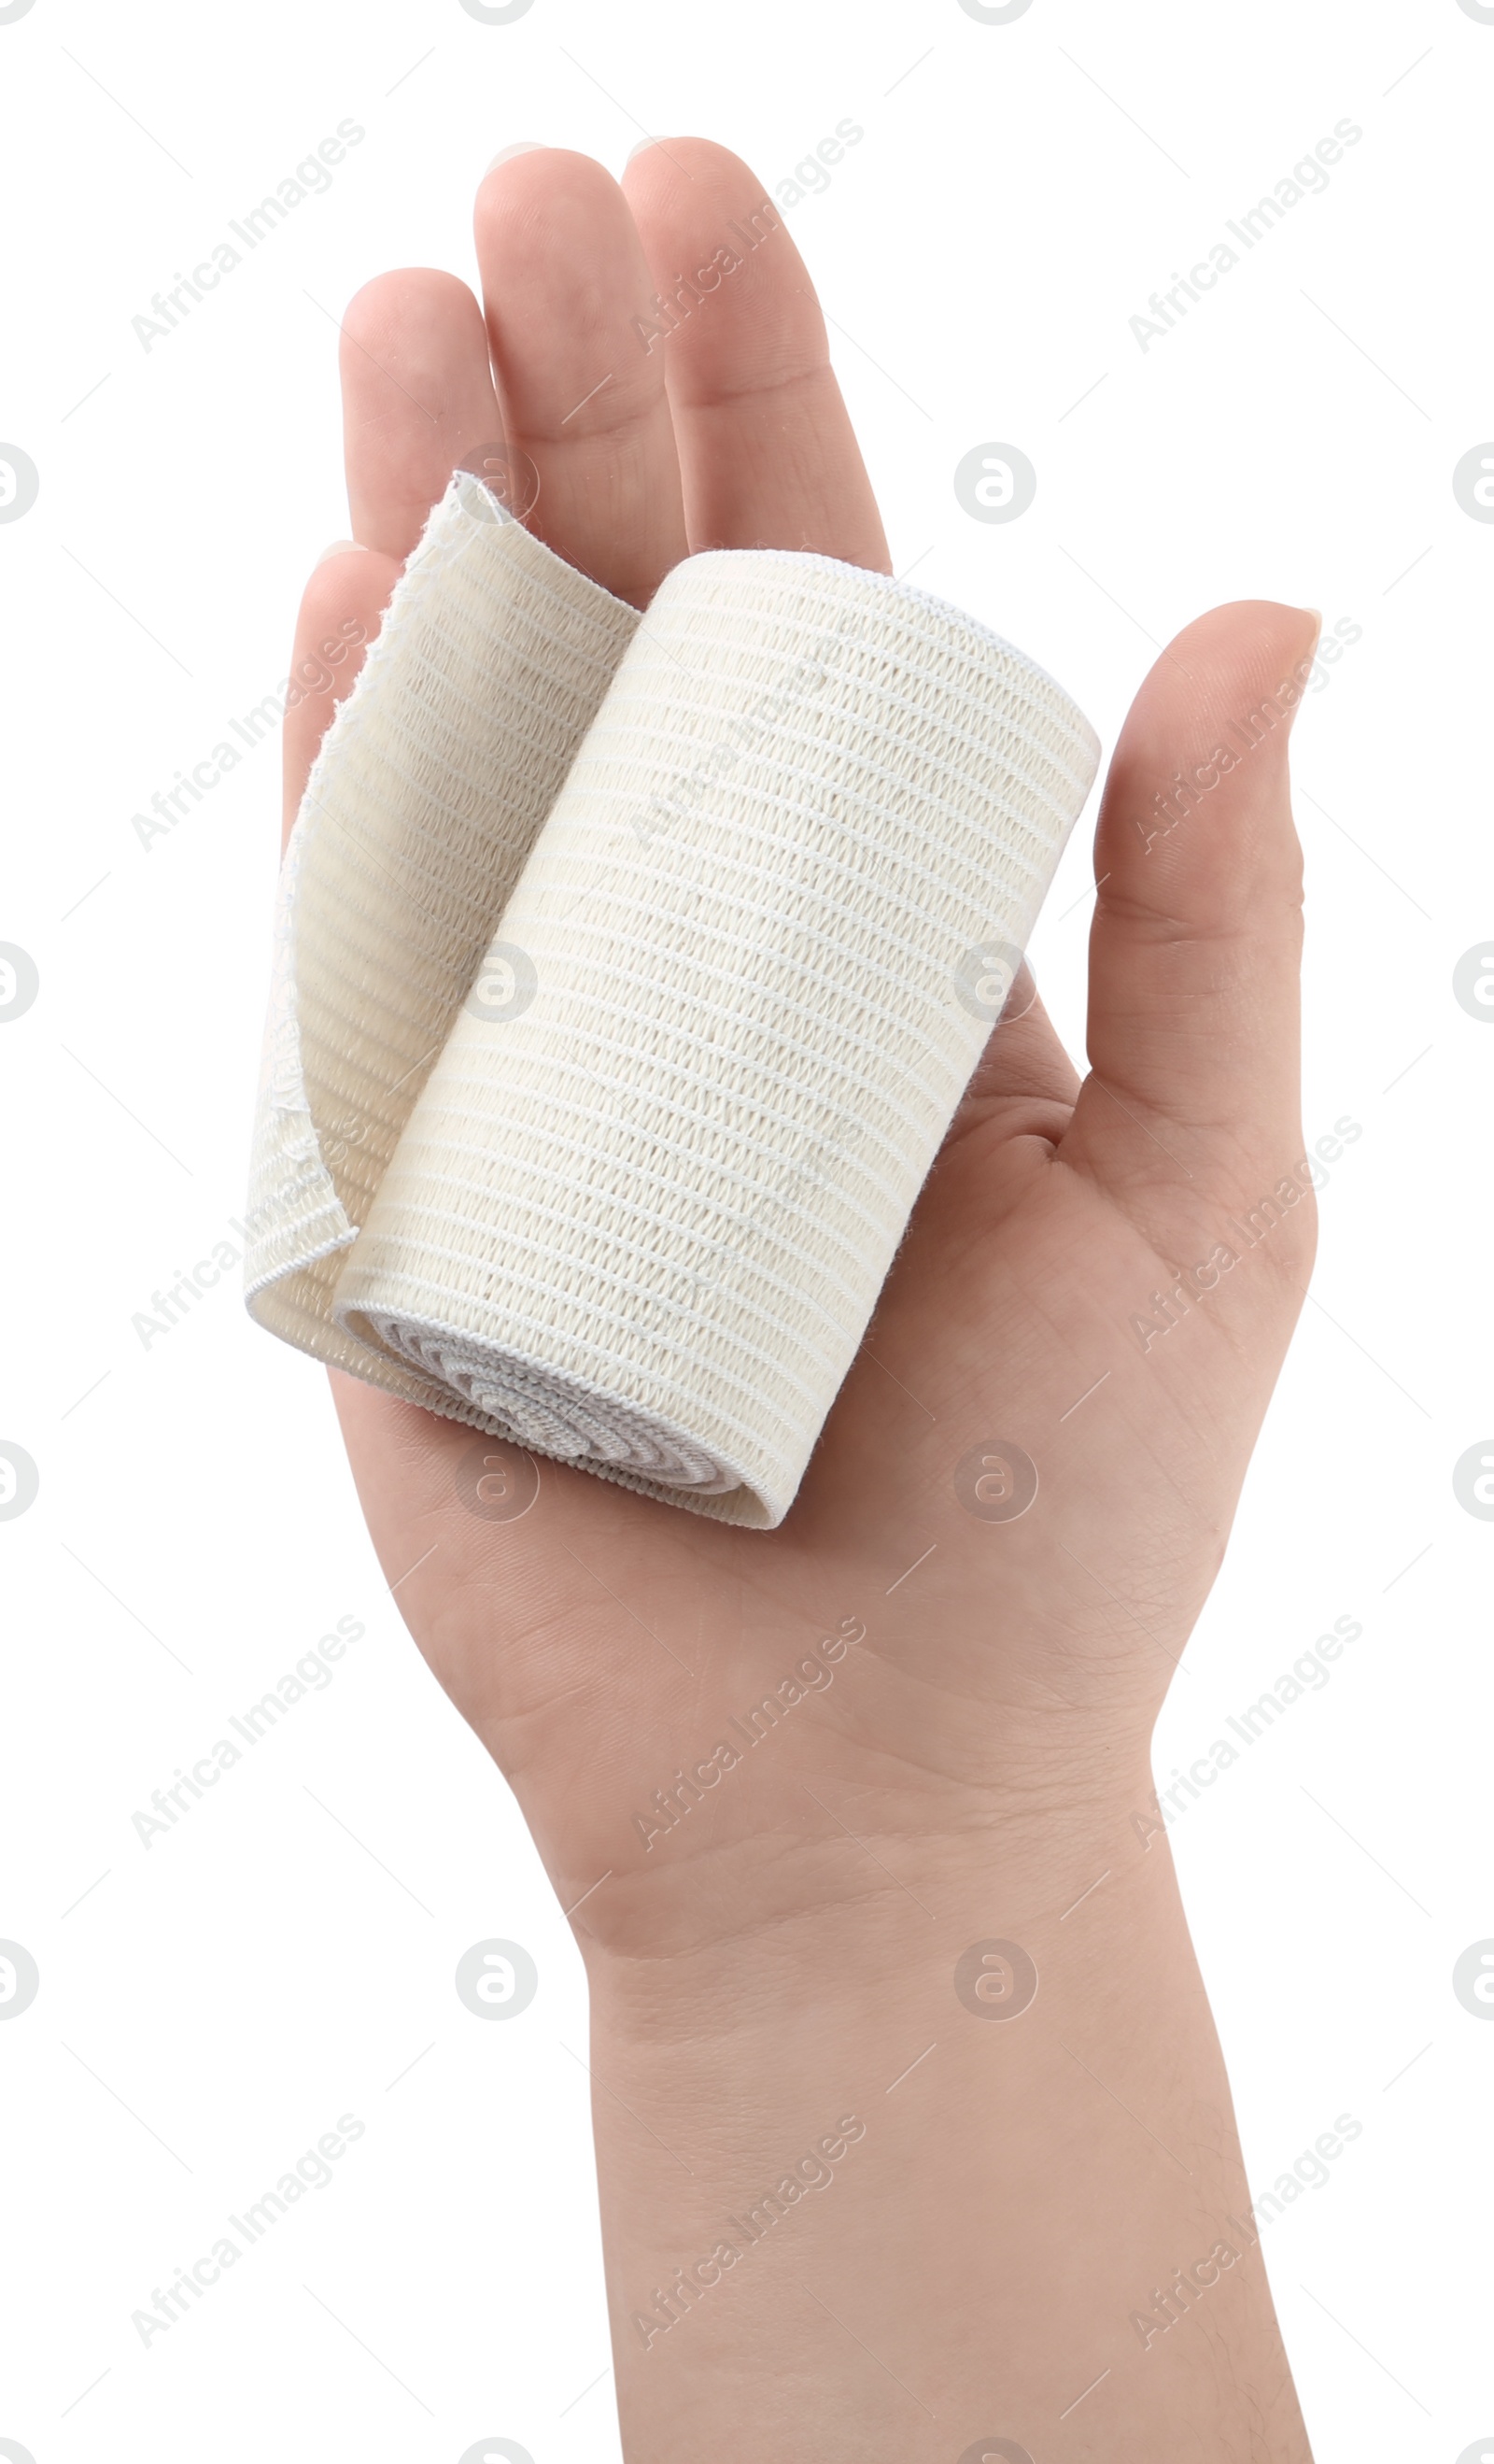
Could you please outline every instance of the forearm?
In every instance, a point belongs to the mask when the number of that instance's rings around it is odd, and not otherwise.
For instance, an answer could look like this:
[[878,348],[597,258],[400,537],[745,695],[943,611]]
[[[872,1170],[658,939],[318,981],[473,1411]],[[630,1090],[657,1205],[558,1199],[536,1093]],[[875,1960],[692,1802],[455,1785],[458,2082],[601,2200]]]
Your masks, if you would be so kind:
[[[630,2464],[684,2464],[750,2453],[775,2464],[861,2464],[884,2456],[947,2464],[1003,2437],[1037,2458],[1303,2464],[1308,2454],[1253,2232],[1225,2075],[1164,1842],[1136,1857],[1123,1812],[962,1843],[869,1840],[853,1899],[671,1960],[593,1961],[594,2101],[607,2269],[625,2447]],[[960,1956],[992,1939],[1017,1943],[1038,1969],[1034,1998],[1007,2017],[1025,1987],[1001,1963]]]

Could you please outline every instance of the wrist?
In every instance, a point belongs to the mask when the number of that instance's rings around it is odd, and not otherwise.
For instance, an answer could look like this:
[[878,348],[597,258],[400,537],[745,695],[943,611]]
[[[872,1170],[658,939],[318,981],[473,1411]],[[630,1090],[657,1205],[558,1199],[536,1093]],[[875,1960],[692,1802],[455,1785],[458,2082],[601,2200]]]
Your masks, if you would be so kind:
[[[1131,1801],[991,1825],[977,1836],[874,1838],[861,1888],[811,1908],[824,1878],[810,1876],[802,1904],[766,1923],[744,1894],[737,1925],[646,1957],[592,1949],[593,2101],[607,2278],[626,2453],[677,2464],[754,2422],[778,2464],[846,2464],[889,2443],[918,2464],[942,2464],[982,2436],[1016,2435],[1057,2418],[1088,2383],[1113,2374],[1129,2419],[1160,2437],[1171,2405],[1194,2394],[1138,2341],[1131,2311],[1181,2263],[1217,2244],[1246,2199],[1224,2079],[1164,1843],[1143,1850],[1131,1824]],[[1261,2263],[1241,2242],[1239,2274],[1222,2277],[1210,2318],[1252,2353],[1274,2338]],[[763,2353],[772,2352],[785,2409],[764,2389]]]
[[1010,1758],[1000,1779],[978,1789],[903,1771],[881,1792],[846,1788],[815,1765],[790,1776],[771,1826],[733,1837],[730,1777],[708,1798],[693,1765],[660,1791],[605,1881],[574,1920],[597,2011],[605,2010],[614,2035],[654,2042],[661,2033],[731,2036],[802,1991],[865,2022],[896,2007],[903,1984],[936,1938],[939,1957],[954,1939],[1025,1931],[1044,1940],[1102,1878],[1130,1868],[1145,1848],[1136,1810],[1152,1808],[1153,1779],[1144,1746],[1108,1757]]

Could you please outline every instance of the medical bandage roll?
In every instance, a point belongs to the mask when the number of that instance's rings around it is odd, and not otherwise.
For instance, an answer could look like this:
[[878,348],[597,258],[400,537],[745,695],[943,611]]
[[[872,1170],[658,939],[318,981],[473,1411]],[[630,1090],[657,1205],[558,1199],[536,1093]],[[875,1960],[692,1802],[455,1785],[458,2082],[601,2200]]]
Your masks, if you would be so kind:
[[[250,1272],[250,1308],[290,1340],[474,1427],[718,1519],[767,1529],[785,1515],[1095,772],[1096,737],[1059,686],[983,626],[905,584],[810,554],[731,550],[693,555],[670,573],[642,621],[562,565],[459,473],[395,595],[382,636],[321,751],[288,856],[253,1201],[267,1213]],[[470,648],[459,687],[441,673],[449,600]],[[420,626],[401,622],[412,573]]]

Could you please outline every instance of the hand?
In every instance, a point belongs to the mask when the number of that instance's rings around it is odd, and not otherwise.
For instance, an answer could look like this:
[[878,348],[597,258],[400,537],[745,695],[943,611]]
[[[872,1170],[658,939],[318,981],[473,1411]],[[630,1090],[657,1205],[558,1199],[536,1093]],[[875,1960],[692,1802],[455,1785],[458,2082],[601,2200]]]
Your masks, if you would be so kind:
[[[1202,2299],[1203,2338],[1145,2340],[1127,2314],[1219,2239],[1244,2194],[1224,2083],[1160,1841],[1142,1843],[1152,1724],[1219,1561],[1244,1470],[1311,1267],[1314,1213],[1296,1110],[1300,866],[1286,785],[1288,720],[1317,635],[1309,613],[1252,601],[1188,626],[1143,681],[1112,759],[1099,820],[1084,1084],[1037,1002],[994,1030],[789,1517],[775,1533],[737,1532],[544,1460],[536,1506],[513,1523],[474,1517],[453,1481],[472,1433],[340,1377],[336,1403],[375,1547],[420,1649],[511,1781],[583,1949],[592,1982],[600,2163],[625,2434],[640,2464],[700,2456],[746,2405],[774,2464],[890,2454],[952,2463],[973,2438],[1035,2431],[1108,2365],[1118,2384],[1064,2425],[1062,2454],[1144,2453],[1154,2432],[1178,2452],[1305,2456],[1258,2256],[1241,2250]],[[369,636],[454,464],[502,435],[538,470],[531,525],[562,556],[638,606],[692,549],[775,545],[890,568],[803,264],[745,165],[709,143],[669,140],[638,154],[620,187],[587,158],[535,148],[493,168],[475,204],[484,304],[449,275],[415,269],[373,280],[349,308],[342,359],[348,487],[358,548],[319,566],[300,608],[298,652],[355,617]],[[853,2110],[869,2127],[822,2189],[689,2299],[649,2305],[729,2233],[722,2223]],[[1044,1983],[1021,2028],[981,2025],[951,1985],[958,1954],[982,1938],[1020,1939]],[[288,819],[330,712],[306,703],[287,723]],[[1037,1468],[1036,1501],[1012,1521],[969,1510],[1000,1497],[1014,1447]],[[716,268],[665,342],[654,299]],[[795,1671],[820,1637],[857,1637],[812,1680]],[[887,2085],[933,2039],[915,2078]]]

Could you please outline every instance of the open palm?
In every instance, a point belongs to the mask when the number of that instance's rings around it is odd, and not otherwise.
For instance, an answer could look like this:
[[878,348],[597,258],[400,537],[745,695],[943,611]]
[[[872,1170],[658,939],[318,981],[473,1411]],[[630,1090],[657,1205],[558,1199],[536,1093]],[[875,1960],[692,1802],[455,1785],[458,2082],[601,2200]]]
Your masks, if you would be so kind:
[[[474,1514],[456,1477],[473,1433],[340,1376],[337,1405],[374,1544],[418,1645],[512,1781],[582,1947],[666,1959],[901,1887],[900,1846],[966,1838],[1023,1793],[1093,1792],[1140,1758],[1176,1657],[1217,1570],[1242,1476],[1311,1265],[1312,1210],[1296,1113],[1300,868],[1286,781],[1286,729],[1316,634],[1307,613],[1242,602],[1188,627],[1143,683],[1114,755],[1099,824],[1088,1040],[1091,1072],[1082,1086],[1038,1003],[995,1028],[786,1523],[770,1534],[724,1528],[544,1460],[534,1506],[513,1521]],[[744,164],[712,143],[674,139],[639,152],[621,187],[586,157],[530,148],[492,168],[476,200],[483,302],[447,274],[406,270],[370,282],[348,310],[342,363],[349,494],[359,548],[319,565],[301,605],[298,649],[357,617],[369,635],[452,467],[499,436],[530,457],[540,483],[528,521],[557,552],[640,608],[681,556],[704,546],[802,548],[888,570],[883,531],[827,360],[823,321],[799,255]],[[293,813],[328,712],[305,703],[287,724],[287,799]]]

